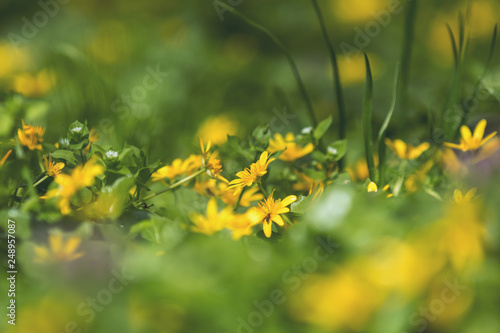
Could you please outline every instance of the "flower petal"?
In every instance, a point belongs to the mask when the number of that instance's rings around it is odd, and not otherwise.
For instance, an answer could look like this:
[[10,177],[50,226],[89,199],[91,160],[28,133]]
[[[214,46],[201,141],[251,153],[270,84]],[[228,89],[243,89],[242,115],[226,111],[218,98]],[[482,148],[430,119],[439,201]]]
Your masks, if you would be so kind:
[[473,138],[479,142],[483,139],[484,134],[487,123],[488,122],[484,119],[482,119],[476,126],[473,134]]
[[263,225],[263,229],[264,233],[267,238],[270,238],[272,233],[272,222],[270,221],[264,221]]

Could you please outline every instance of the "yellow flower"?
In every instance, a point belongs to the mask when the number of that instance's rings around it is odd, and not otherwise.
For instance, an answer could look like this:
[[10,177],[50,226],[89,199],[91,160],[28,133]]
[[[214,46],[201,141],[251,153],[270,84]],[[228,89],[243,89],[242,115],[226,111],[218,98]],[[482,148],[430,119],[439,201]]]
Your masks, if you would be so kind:
[[191,229],[196,232],[203,233],[209,235],[213,234],[225,228],[229,222],[233,217],[232,209],[230,207],[226,207],[218,213],[216,198],[210,198],[207,207],[206,216],[196,213],[192,213],[188,216],[194,225]]
[[[258,187],[253,187],[246,190],[241,197],[239,205],[245,207],[250,207],[251,202],[258,201],[264,199],[264,197],[259,191]],[[238,198],[231,193],[227,191],[228,184],[223,183],[219,183],[219,192],[222,200],[228,205],[235,206]]]
[[81,242],[81,238],[76,236],[72,236],[64,240],[61,233],[55,233],[49,235],[49,247],[41,246],[34,246],[34,251],[36,256],[34,260],[37,263],[51,263],[66,262],[73,261],[83,256],[85,252],[76,252],[77,249]]
[[89,133],[89,137],[88,138],[89,142],[87,146],[85,148],[85,152],[88,152],[90,148],[92,143],[94,143],[98,141],[99,137],[97,130],[94,128],[92,128]]
[[229,183],[228,191],[234,190],[234,196],[238,195],[245,186],[250,186],[255,183],[259,181],[261,177],[267,173],[267,168],[270,163],[275,160],[274,158],[268,159],[268,152],[264,151],[257,162],[251,164],[249,169],[248,167],[243,171],[238,172],[236,175],[240,179],[235,179]]
[[55,78],[53,74],[46,70],[43,70],[38,73],[33,75],[26,73],[20,74],[14,77],[14,89],[18,92],[28,97],[38,97],[44,95],[54,86],[55,82]]
[[46,170],[47,175],[52,177],[61,173],[62,170],[65,166],[65,164],[61,162],[57,163],[56,163],[52,161],[52,157],[49,153],[49,158],[47,159],[45,155],[43,156],[44,162],[44,166]]
[[238,131],[238,123],[234,121],[225,115],[220,115],[216,117],[209,118],[204,122],[198,131],[198,136],[206,139],[217,145],[225,143],[227,139],[227,135],[235,135]]
[[0,167],[4,167],[3,166],[10,155],[12,153],[12,149],[10,149],[4,156],[0,161]]
[[461,126],[460,130],[461,134],[460,144],[457,144],[445,142],[444,145],[451,148],[461,149],[463,151],[473,151],[478,149],[482,146],[489,140],[497,134],[497,132],[493,132],[485,138],[483,138],[487,122],[484,118],[477,125],[474,130],[474,133],[472,134],[470,129],[465,125]]
[[[364,158],[356,161],[355,165],[352,167],[346,168],[346,170],[349,174],[353,182],[358,181],[364,182],[369,176],[369,172],[367,163],[365,159]],[[377,167],[378,165],[378,159],[379,161],[378,155],[374,154],[374,166]]]
[[475,195],[477,191],[477,188],[471,188],[467,193],[463,194],[459,189],[455,189],[453,198],[455,203],[460,204],[466,203],[471,201]]
[[232,231],[232,238],[235,240],[239,240],[241,237],[251,235],[252,233],[252,227],[255,225],[254,220],[257,219],[256,213],[254,209],[250,209],[244,214],[238,214],[234,215],[232,219],[230,219],[228,224],[226,227]]
[[269,143],[267,150],[270,154],[281,150],[285,151],[280,155],[279,159],[284,160],[282,161],[292,162],[312,152],[314,148],[312,143],[307,144],[305,147],[302,147],[295,142],[295,137],[293,133],[287,133],[284,139],[280,133],[276,133]]
[[191,155],[185,160],[180,159],[176,159],[171,163],[173,164],[162,167],[152,174],[152,181],[161,181],[166,178],[173,179],[181,175],[189,175],[200,168],[201,164],[200,155]]
[[415,174],[410,175],[404,182],[405,188],[408,192],[416,192],[423,184],[424,183],[428,173],[434,164],[434,162],[432,161],[427,161],[421,168],[415,171]]
[[55,181],[58,185],[58,188],[47,191],[47,197],[48,199],[56,197],[58,199],[57,203],[63,215],[69,214],[71,210],[70,205],[70,199],[80,189],[93,185],[95,177],[102,174],[104,171],[104,166],[97,164],[97,158],[92,158],[84,165],[77,166],[71,173],[71,175],[63,174],[59,174],[55,176]]
[[406,143],[399,139],[392,141],[386,137],[385,141],[386,145],[401,159],[412,160],[416,159],[424,152],[430,148],[430,144],[427,142],[423,143],[416,147]]
[[261,222],[263,223],[263,231],[267,238],[271,237],[272,231],[272,222],[274,222],[281,226],[285,223],[280,215],[291,211],[286,207],[297,200],[297,197],[293,195],[287,197],[281,201],[281,199],[275,200],[273,197],[274,190],[268,198],[263,201],[259,202],[259,207],[254,208],[254,223],[257,224]]
[[200,136],[199,138],[200,149],[202,154],[202,165],[207,169],[207,173],[210,177],[215,179],[219,179],[226,183],[228,183],[227,179],[220,175],[222,171],[222,166],[220,161],[217,157],[217,153],[210,154],[211,141],[208,141],[206,148]]
[[[376,183],[374,182],[370,182],[367,187],[367,192],[378,192],[378,187]],[[382,190],[384,192],[388,191],[390,186],[388,184],[384,186]],[[389,193],[385,196],[388,198],[393,197],[393,194],[391,193]]]
[[18,129],[18,137],[20,145],[27,146],[31,150],[42,150],[41,142],[43,142],[43,136],[45,132],[45,128],[38,126],[30,126],[32,125],[26,126],[23,119],[22,120],[22,129]]

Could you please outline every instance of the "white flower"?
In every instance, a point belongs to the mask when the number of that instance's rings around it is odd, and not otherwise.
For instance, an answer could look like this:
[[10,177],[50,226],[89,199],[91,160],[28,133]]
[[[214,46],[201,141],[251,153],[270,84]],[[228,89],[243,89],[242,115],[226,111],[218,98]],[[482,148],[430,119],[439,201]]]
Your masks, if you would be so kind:
[[313,128],[311,127],[306,127],[302,129],[301,132],[303,134],[308,134],[312,132]]
[[66,138],[61,138],[59,141],[60,144],[64,146],[68,146],[70,143],[68,139]]
[[118,157],[118,152],[111,150],[110,150],[105,153],[106,157],[110,159]]
[[333,147],[328,147],[327,152],[328,150],[328,153],[335,155],[338,153],[337,149]]
[[77,133],[80,133],[82,131],[83,127],[79,126],[73,128],[72,127],[71,132]]

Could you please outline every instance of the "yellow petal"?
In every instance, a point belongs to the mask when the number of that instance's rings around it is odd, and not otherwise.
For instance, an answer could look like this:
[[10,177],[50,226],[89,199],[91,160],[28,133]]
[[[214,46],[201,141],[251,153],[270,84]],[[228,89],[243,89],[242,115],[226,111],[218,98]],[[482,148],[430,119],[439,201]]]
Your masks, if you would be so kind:
[[378,190],[378,188],[375,182],[371,182],[368,184],[367,191],[368,192],[377,192]]
[[264,233],[267,238],[270,238],[272,233],[272,222],[270,221],[264,221],[263,225],[263,229]]
[[49,241],[50,247],[53,253],[59,253],[62,249],[62,236],[60,233],[57,233],[49,235]]
[[276,222],[278,225],[283,226],[284,224],[284,222],[280,215],[276,215],[272,217],[272,221]]
[[467,126],[463,125],[460,129],[462,139],[467,142],[469,142],[472,136],[470,129]]
[[64,253],[69,255],[70,254],[71,254],[77,249],[81,242],[81,240],[79,237],[73,236],[74,237],[69,237],[64,247]]
[[486,129],[487,121],[484,119],[483,119],[476,125],[473,136],[475,140],[476,140],[479,142],[481,141],[484,135],[485,127]]
[[210,198],[210,199],[207,205],[207,217],[209,217],[209,218],[217,215],[217,203],[215,198]]
[[288,196],[284,199],[281,201],[281,205],[284,207],[289,205],[297,200],[297,197],[295,195],[292,195]]
[[497,134],[496,130],[495,132],[494,132],[490,134],[480,142],[480,146],[482,146],[483,145]]

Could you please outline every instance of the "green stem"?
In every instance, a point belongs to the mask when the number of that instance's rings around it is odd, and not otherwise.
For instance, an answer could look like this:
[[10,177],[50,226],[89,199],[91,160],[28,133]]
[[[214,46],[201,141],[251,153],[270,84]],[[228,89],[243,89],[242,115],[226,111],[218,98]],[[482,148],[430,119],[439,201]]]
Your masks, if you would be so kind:
[[293,224],[289,218],[284,214],[281,214],[281,217],[291,226],[293,226]]
[[217,5],[226,9],[233,14],[239,17],[252,26],[256,28],[265,34],[284,52],[287,59],[292,69],[292,71],[308,110],[313,126],[316,127],[318,123],[315,114],[314,109],[299,72],[295,62],[290,53],[286,47],[278,38],[278,37],[271,32],[266,28],[252,20],[247,17],[233,7],[221,1],[216,0]]
[[264,195],[267,199],[268,195],[267,192],[263,186],[260,181],[256,183],[258,184],[260,190]]
[[407,160],[402,160],[399,171],[399,177],[395,185],[393,193],[395,197],[397,197],[402,186],[404,179],[405,175],[405,171],[407,163]]
[[46,175],[44,177],[39,180],[35,183],[33,185],[34,189],[36,187],[44,181],[50,176]]
[[[339,128],[339,132],[340,140],[345,139],[346,135],[346,121],[345,106],[342,87],[338,65],[337,57],[334,49],[328,34],[320,8],[316,0],[312,0],[313,5],[322,31],[323,36],[325,41],[330,55],[330,59],[332,67],[333,76],[334,84],[334,93],[336,96],[337,100]],[[343,158],[339,162],[339,168],[341,172],[343,168]]]
[[206,169],[201,169],[195,173],[175,183],[156,193],[154,193],[142,199],[142,201],[145,201],[171,190],[172,190],[187,182],[188,182],[206,171]]

